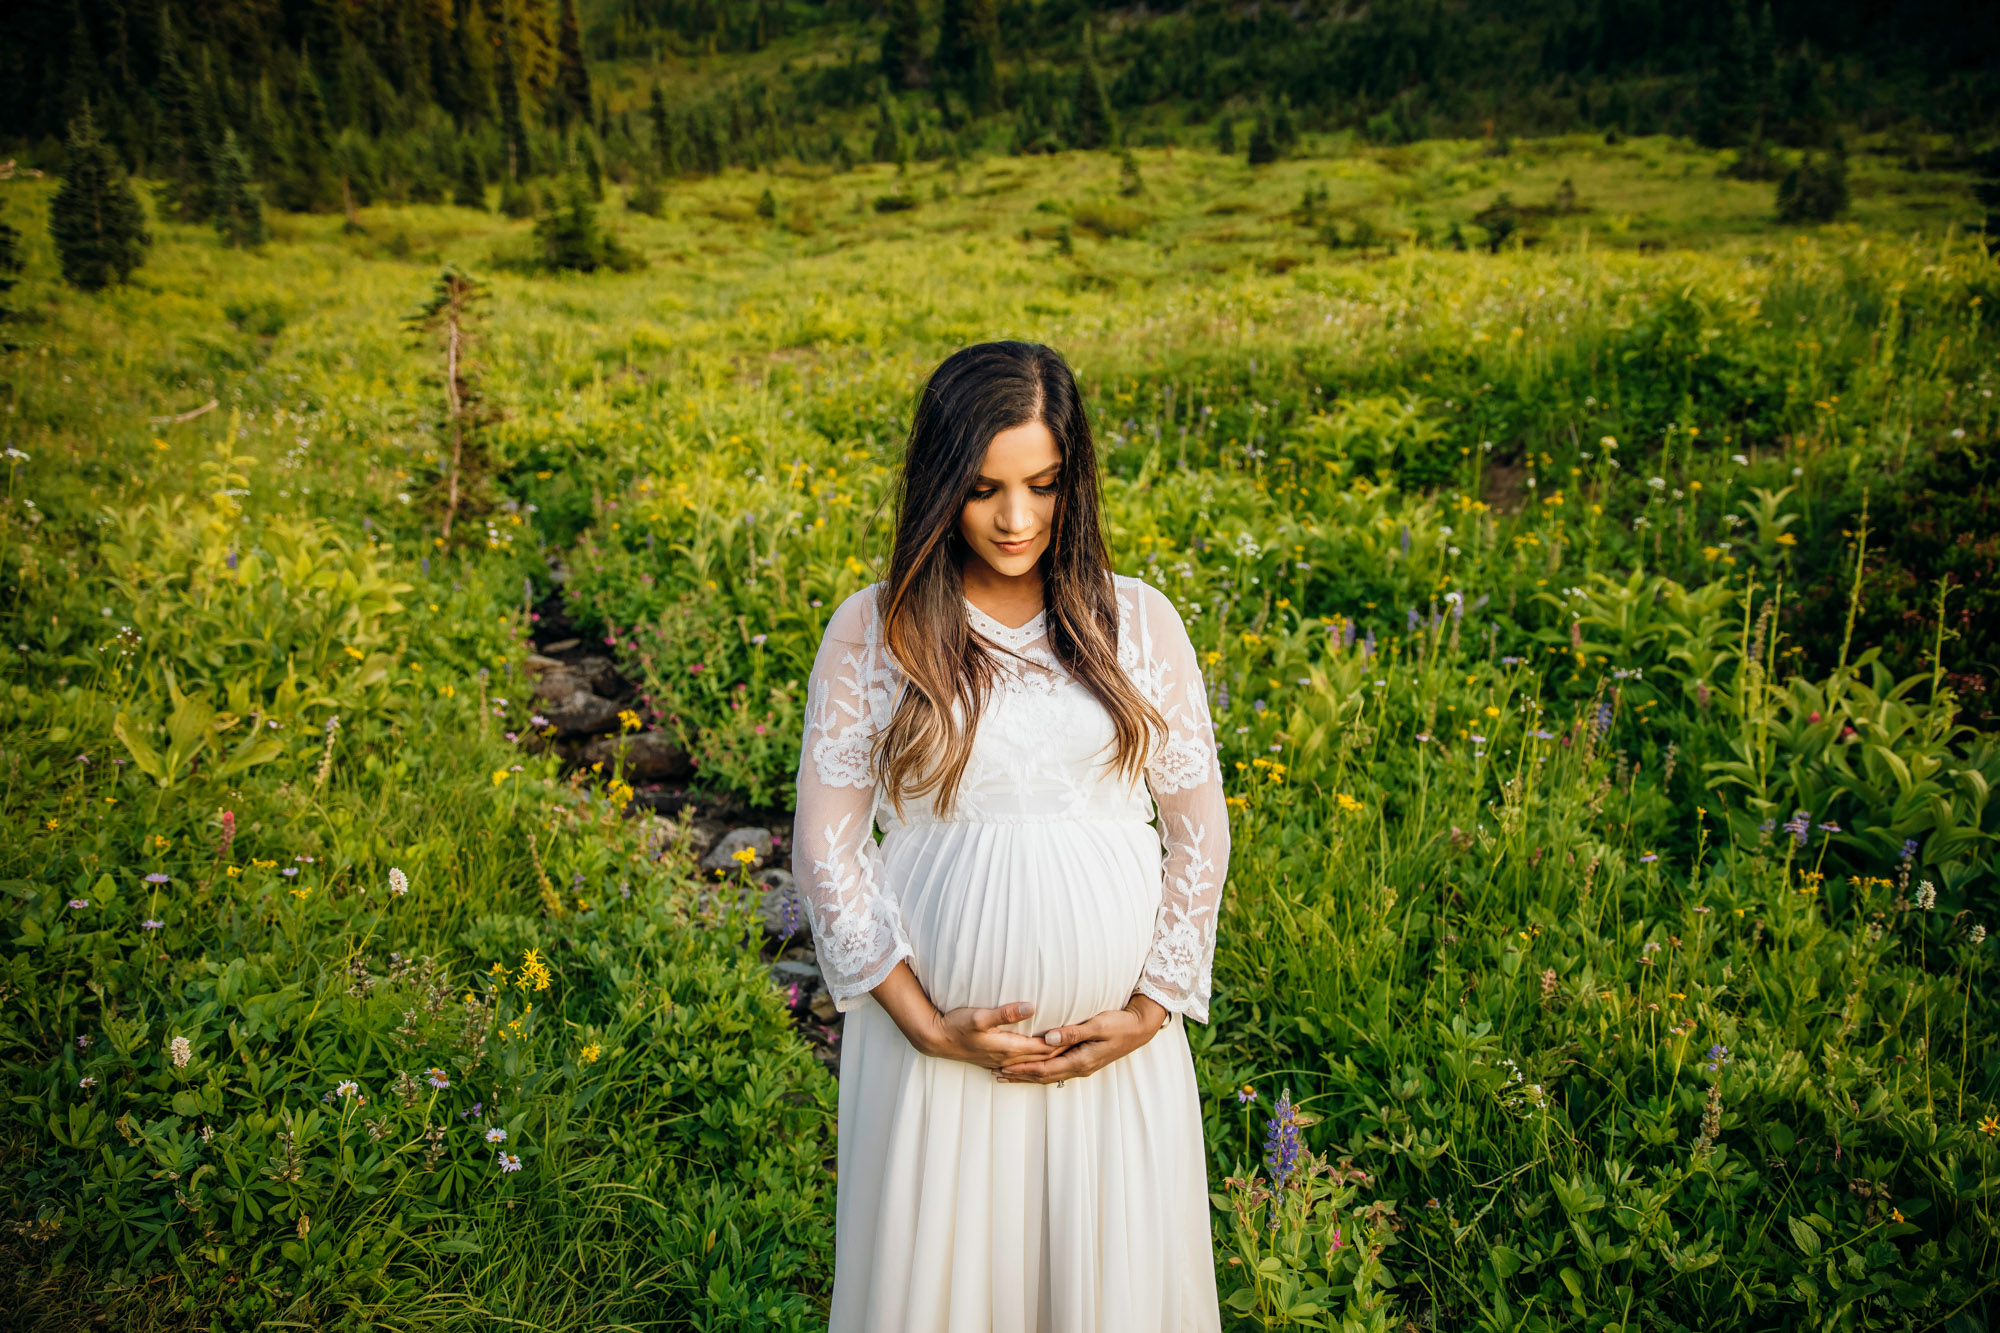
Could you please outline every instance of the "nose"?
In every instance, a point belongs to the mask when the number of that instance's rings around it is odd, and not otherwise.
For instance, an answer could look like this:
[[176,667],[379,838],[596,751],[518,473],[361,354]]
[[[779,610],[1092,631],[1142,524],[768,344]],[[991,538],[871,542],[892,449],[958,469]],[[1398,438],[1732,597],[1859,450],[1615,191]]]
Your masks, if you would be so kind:
[[1026,495],[1010,493],[1000,508],[997,518],[1002,531],[1011,534],[1022,533],[1033,524],[1033,511]]

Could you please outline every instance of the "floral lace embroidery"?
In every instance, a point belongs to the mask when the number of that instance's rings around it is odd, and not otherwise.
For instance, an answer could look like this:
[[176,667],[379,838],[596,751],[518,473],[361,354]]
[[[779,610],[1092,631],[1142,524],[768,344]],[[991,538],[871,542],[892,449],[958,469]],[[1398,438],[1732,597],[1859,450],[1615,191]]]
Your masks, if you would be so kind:
[[[846,600],[829,622],[810,680],[799,777],[799,817],[792,864],[836,1007],[849,1009],[912,952],[895,896],[880,880],[881,858],[873,831],[879,795],[872,766],[872,737],[889,720],[902,676],[880,636],[874,585]],[[1173,1011],[1206,1022],[1221,888],[1228,863],[1229,831],[1214,731],[1196,655],[1171,600],[1139,579],[1117,576],[1118,663],[1169,724],[1145,764],[1147,783],[1155,802],[1163,851],[1161,898],[1153,943],[1137,989]],[[969,621],[977,631],[1015,656],[1001,655],[1000,699],[1053,700],[1073,682],[1048,649],[1044,615],[1018,627],[1006,627],[967,602]],[[1057,808],[1081,811],[1101,792],[1097,775],[1079,773]]]

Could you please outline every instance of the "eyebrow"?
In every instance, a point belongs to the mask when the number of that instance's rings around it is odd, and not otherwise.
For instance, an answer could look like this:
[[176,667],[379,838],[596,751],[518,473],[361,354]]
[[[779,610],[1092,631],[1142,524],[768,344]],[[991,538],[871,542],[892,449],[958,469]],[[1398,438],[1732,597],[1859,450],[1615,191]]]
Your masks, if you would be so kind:
[[[1057,463],[1053,464],[1030,476],[1027,480],[1032,481],[1038,478],[1045,477],[1060,470],[1061,464],[1060,459]],[[982,474],[976,478],[976,483],[1000,484],[997,480]]]

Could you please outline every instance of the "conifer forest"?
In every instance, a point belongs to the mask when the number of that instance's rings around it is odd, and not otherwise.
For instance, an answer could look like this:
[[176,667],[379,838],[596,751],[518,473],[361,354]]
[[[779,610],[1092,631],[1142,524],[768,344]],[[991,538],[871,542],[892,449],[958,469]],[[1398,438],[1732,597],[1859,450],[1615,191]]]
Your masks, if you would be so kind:
[[1119,4],[1074,0],[19,0],[0,44],[0,1270],[0,1326],[30,1330],[810,1330],[827,1326],[841,1030],[788,869],[806,678],[832,608],[885,573],[896,471],[917,387],[957,347],[1003,337],[1050,343],[1075,366],[1096,430],[1113,560],[1171,597],[1202,658],[1232,818],[1210,1023],[1192,1024],[1225,1328],[1683,1333],[1725,1328],[1985,1333],[2000,1310],[2000,7],[1949,0],[1392,0]]

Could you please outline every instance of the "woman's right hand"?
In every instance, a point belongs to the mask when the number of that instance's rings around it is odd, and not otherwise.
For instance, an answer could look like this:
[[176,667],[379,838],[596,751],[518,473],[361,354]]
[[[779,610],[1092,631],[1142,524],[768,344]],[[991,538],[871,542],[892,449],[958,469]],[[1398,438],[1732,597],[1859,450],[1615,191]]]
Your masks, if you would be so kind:
[[1069,1048],[1052,1046],[1043,1038],[1005,1030],[1003,1025],[1029,1018],[1034,1011],[1029,1003],[1019,1002],[991,1008],[963,1007],[935,1015],[930,1042],[917,1048],[924,1054],[961,1061],[990,1069],[1001,1069],[1013,1064],[1046,1059]]
[[1069,1048],[1051,1045],[1043,1038],[1005,1030],[1005,1025],[1031,1017],[1034,1007],[1024,1001],[990,1008],[967,1006],[943,1013],[938,1010],[904,960],[871,992],[917,1051],[931,1057],[956,1060],[996,1070],[1012,1064],[1051,1058]]

